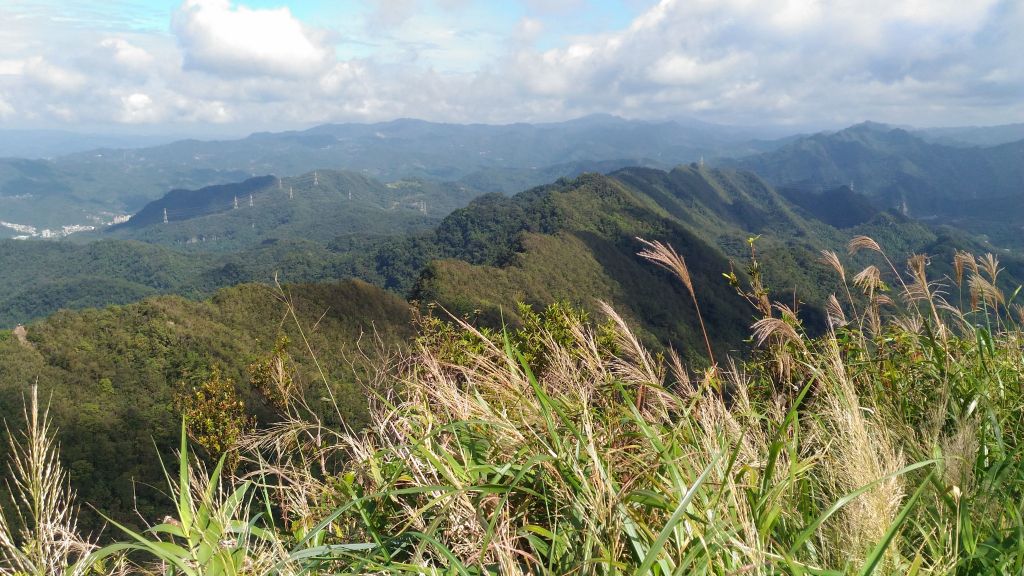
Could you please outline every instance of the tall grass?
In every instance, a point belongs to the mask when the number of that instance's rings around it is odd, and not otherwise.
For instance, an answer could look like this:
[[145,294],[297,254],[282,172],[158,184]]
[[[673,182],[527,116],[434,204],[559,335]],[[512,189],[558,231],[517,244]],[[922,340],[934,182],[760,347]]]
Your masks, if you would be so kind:
[[77,531],[77,511],[67,475],[58,458],[59,448],[54,440],[48,410],[40,406],[37,386],[32,386],[24,414],[25,429],[17,434],[7,427],[10,461],[6,466],[3,485],[7,494],[0,494],[0,574],[26,576],[81,575],[88,569],[81,560],[94,549],[94,545]]
[[[598,326],[571,312],[532,327],[527,355],[514,331],[486,332],[460,322],[421,339],[413,353],[388,361],[369,384],[371,422],[363,431],[329,429],[299,402],[290,405],[285,421],[240,443],[243,478],[211,478],[182,460],[175,489],[180,514],[221,518],[217,525],[241,537],[198,538],[213,550],[273,561],[222,562],[219,574],[537,574],[1018,574],[1024,571],[1022,428],[1024,421],[1024,339],[1020,327],[1022,309],[1000,289],[998,260],[957,253],[953,278],[929,279],[927,259],[914,255],[902,272],[870,238],[855,238],[850,251],[868,250],[879,262],[851,275],[834,251],[823,258],[837,273],[836,295],[828,300],[829,326],[823,335],[810,338],[793,307],[769,301],[761,282],[736,288],[754,304],[751,333],[758,350],[742,363],[721,359],[703,371],[690,370],[673,351],[658,355],[645,348],[614,309],[602,307],[611,325]],[[133,565],[179,574],[205,573],[181,534],[164,524],[105,551],[106,556],[131,549]],[[673,261],[671,247],[647,242],[643,256],[663,265]],[[227,496],[185,499],[190,475],[208,479],[200,492]],[[206,513],[180,502],[205,502]]]

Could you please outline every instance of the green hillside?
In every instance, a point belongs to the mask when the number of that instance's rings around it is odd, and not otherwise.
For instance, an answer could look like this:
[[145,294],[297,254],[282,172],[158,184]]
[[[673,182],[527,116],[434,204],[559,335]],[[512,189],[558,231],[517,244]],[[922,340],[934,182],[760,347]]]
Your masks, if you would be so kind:
[[[668,172],[650,169],[625,169],[606,176],[590,174],[509,197],[485,196],[445,219],[433,234],[401,252],[416,255],[409,260],[431,260],[410,293],[419,302],[438,302],[451,311],[491,325],[516,320],[515,301],[544,304],[563,299],[594,312],[598,299],[613,304],[655,348],[666,343],[696,354],[702,344],[695,313],[682,288],[662,271],[638,261],[635,255],[643,247],[636,237],[663,240],[673,245],[686,260],[718,349],[742,351],[751,311],[722,276],[734,271],[739,279],[746,278],[752,236],[758,258],[773,265],[763,272],[765,283],[775,290],[771,297],[798,307],[809,330],[824,328],[824,301],[836,289],[831,270],[821,262],[821,250],[841,251],[851,238],[865,234],[884,242],[899,259],[916,252],[934,256],[936,274],[953,277],[952,260],[956,249],[985,252],[985,243],[952,228],[933,228],[899,215],[869,210],[858,197],[848,197],[845,205],[859,207],[860,215],[841,230],[815,217],[831,217],[801,197],[799,206],[750,173],[703,168],[691,164]],[[1024,260],[1009,254],[1000,254],[1006,269],[1002,279],[1007,287],[1024,277]],[[870,261],[857,258],[854,263],[866,266]]]
[[327,170],[320,170],[292,178],[260,177],[233,184],[213,186],[196,190],[176,190],[145,206],[127,222],[104,230],[103,237],[141,240],[149,243],[207,251],[235,251],[275,240],[305,240],[325,243],[340,235],[387,235],[406,234],[430,228],[449,212],[463,206],[480,193],[463,185],[411,180],[384,183],[357,173]]
[[0,266],[5,272],[0,278],[0,327],[8,327],[50,314],[59,309],[129,303],[145,296],[160,294],[176,294],[191,298],[206,298],[217,289],[245,282],[271,282],[275,276],[286,282],[308,282],[367,276],[351,254],[334,252],[319,243],[299,241],[271,242],[246,250],[224,254],[188,253],[137,241],[105,240],[82,245],[65,242],[23,241],[2,240],[0,244]]
[[[135,506],[147,521],[157,517],[162,499],[156,490],[163,478],[156,452],[169,457],[178,437],[180,417],[173,400],[182,387],[208,379],[213,368],[234,382],[248,412],[263,424],[277,421],[276,408],[253,385],[247,367],[272,355],[280,335],[290,338],[285,350],[291,375],[311,406],[335,426],[361,427],[366,414],[367,394],[358,380],[378,351],[370,344],[375,336],[386,346],[399,347],[409,341],[412,331],[410,309],[404,301],[360,281],[331,284],[286,285],[283,289],[310,344],[308,349],[280,294],[265,285],[248,284],[218,291],[211,299],[197,302],[171,296],[152,298],[133,304],[77,312],[63,311],[27,326],[26,343],[10,331],[0,331],[0,417],[10,422],[19,420],[26,391],[37,382],[59,427],[65,465],[71,472],[71,481],[85,501],[122,520],[136,522]],[[337,399],[341,412],[321,406],[331,393]],[[367,343],[361,355],[355,346],[363,337]],[[319,368],[331,385],[330,394],[324,387]],[[317,366],[310,351],[320,360]]]
[[[752,173],[691,164],[668,171],[637,167],[563,180],[511,196],[487,193],[445,217],[432,229],[409,235],[352,233],[298,240],[300,216],[313,220],[330,206],[349,202],[343,185],[326,186],[321,208],[302,215],[285,210],[290,203],[273,179],[240,184],[253,190],[254,205],[209,212],[179,221],[159,222],[120,227],[115,234],[164,234],[168,244],[187,227],[204,223],[242,232],[237,220],[269,203],[266,213],[291,215],[279,227],[268,226],[264,236],[237,239],[245,248],[234,252],[133,241],[0,243],[0,259],[12,273],[0,279],[9,295],[0,304],[9,322],[69,306],[123,305],[78,311],[62,310],[22,328],[0,332],[0,415],[17,419],[29,386],[37,381],[60,431],[62,461],[83,501],[132,525],[162,517],[169,509],[157,488],[163,475],[156,453],[171,458],[184,410],[192,422],[208,423],[192,437],[220,447],[282,418],[281,395],[268,385],[266,374],[284,373],[323,428],[358,433],[382,405],[369,409],[367,383],[393,351],[433,345],[452,371],[481,351],[475,336],[420,316],[399,292],[426,310],[435,304],[481,327],[515,326],[509,345],[522,350],[539,371],[555,358],[543,356],[577,337],[565,331],[576,320],[558,315],[577,307],[592,318],[604,318],[610,303],[636,335],[655,355],[673,347],[689,370],[698,372],[711,365],[689,287],[676,277],[638,256],[644,238],[671,244],[686,261],[689,284],[697,300],[715,359],[738,358],[760,373],[762,392],[776,385],[773,364],[763,365],[750,331],[759,314],[722,275],[731,274],[741,287],[759,278],[772,290],[766,297],[799,312],[784,321],[807,338],[829,334],[824,303],[831,293],[841,293],[851,311],[865,309],[866,296],[846,293],[834,270],[820,261],[822,250],[840,251],[862,233],[883,244],[902,275],[904,259],[914,253],[931,255],[929,275],[953,287],[955,252],[964,248],[983,254],[985,243],[969,233],[947,226],[930,226],[894,212],[873,210],[852,190],[834,191],[842,201],[832,204],[798,191],[779,192]],[[971,260],[970,278],[949,301],[966,304],[991,298],[1009,306],[1006,297],[1024,276],[1024,259],[1001,253],[1000,271],[987,277],[995,288],[977,292],[985,260]],[[373,194],[416,194],[418,188],[383,190],[349,173],[324,173],[325,182],[364,183]],[[889,265],[878,253],[864,251],[848,259],[849,278],[868,264]],[[611,341],[605,324],[594,331],[595,354],[613,354],[624,341]],[[264,284],[236,284],[276,277],[321,282],[287,285],[281,294]],[[571,305],[540,316],[522,312],[519,301],[539,309],[557,301]],[[171,207],[191,205],[187,194],[165,198]],[[436,367],[399,364],[416,375]],[[329,282],[342,277],[365,277],[380,287],[360,281]],[[232,196],[244,189],[230,186],[211,193]],[[752,246],[763,268],[748,268]],[[84,526],[99,526],[98,518],[84,511]],[[879,277],[898,282],[892,269],[883,269]],[[904,311],[894,290],[892,313]],[[351,200],[380,211],[382,205],[355,199]],[[337,491],[356,481],[346,475]],[[365,433],[380,434],[379,420]],[[131,302],[155,293],[178,293]]]

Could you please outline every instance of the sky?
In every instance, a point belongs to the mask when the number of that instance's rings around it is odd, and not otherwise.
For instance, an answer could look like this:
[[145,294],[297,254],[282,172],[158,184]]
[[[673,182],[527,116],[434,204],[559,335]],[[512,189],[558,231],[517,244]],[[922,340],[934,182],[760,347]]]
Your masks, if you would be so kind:
[[0,17],[0,128],[248,133],[253,131],[301,128],[325,122],[380,121],[409,116],[433,121],[498,123],[558,121],[598,113],[648,120],[687,119],[742,126],[838,127],[868,120],[923,127],[1008,124],[1024,120],[1024,0],[311,0],[307,1],[265,0],[1,0]]

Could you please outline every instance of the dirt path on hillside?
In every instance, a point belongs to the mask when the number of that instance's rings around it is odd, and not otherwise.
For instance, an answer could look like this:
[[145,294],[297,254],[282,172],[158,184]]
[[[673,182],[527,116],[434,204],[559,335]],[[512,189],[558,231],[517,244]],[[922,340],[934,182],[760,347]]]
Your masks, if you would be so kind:
[[20,344],[26,347],[31,348],[35,347],[28,341],[27,336],[27,331],[24,326],[19,324],[13,331],[14,336],[16,337]]

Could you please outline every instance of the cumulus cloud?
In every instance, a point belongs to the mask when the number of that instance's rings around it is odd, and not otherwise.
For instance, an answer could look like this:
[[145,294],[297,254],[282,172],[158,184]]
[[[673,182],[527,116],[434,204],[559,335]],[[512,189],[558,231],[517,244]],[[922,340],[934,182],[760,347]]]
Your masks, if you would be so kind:
[[331,61],[331,52],[320,33],[305,26],[286,7],[273,9],[251,9],[241,5],[235,6],[228,0],[186,0],[173,16],[171,29],[177,37],[184,54],[185,65],[190,68],[228,75],[267,75],[301,77],[310,77],[325,69]]
[[903,97],[909,94],[925,100],[947,98],[946,106],[967,105],[957,101],[955,89],[968,89],[983,78],[1020,83],[1021,76],[1002,73],[1006,57],[996,58],[985,38],[987,30],[994,25],[993,11],[1001,4],[996,0],[963,3],[955,0],[919,1],[864,0],[854,3],[824,0],[663,0],[637,17],[625,30],[575,39],[567,46],[541,52],[522,51],[511,62],[521,86],[541,97],[556,97],[568,109],[604,108],[629,115],[657,116],[698,113],[725,121],[819,122],[849,115],[852,120],[872,116],[895,122],[905,112],[923,113]]
[[130,68],[145,68],[153,63],[153,57],[144,49],[134,45],[126,40],[121,38],[105,38],[100,42],[100,46],[108,50],[116,62],[121,65]]
[[20,63],[18,67],[18,73],[37,85],[50,89],[62,92],[69,92],[74,91],[84,86],[87,78],[82,74],[74,70],[54,64],[42,57],[34,57]]
[[121,96],[121,103],[122,107],[121,116],[121,121],[128,124],[149,123],[159,120],[160,115],[151,97],[144,93],[138,92]]
[[288,8],[258,9],[227,0],[183,0],[169,17],[171,35],[112,27],[66,31],[52,18],[9,19],[0,32],[0,120],[153,124],[233,124],[259,129],[278,129],[321,122],[388,119],[403,116],[455,122],[550,121],[599,112],[654,119],[688,116],[731,124],[788,124],[832,127],[865,119],[921,125],[1024,122],[1024,59],[1020,59],[1020,30],[1024,29],[1024,3],[1016,0],[757,0],[653,0],[630,21],[586,34],[558,37],[568,13],[587,8],[581,0],[519,3],[512,19],[491,21],[482,3],[469,0],[369,0],[336,30],[329,31],[304,24]]

